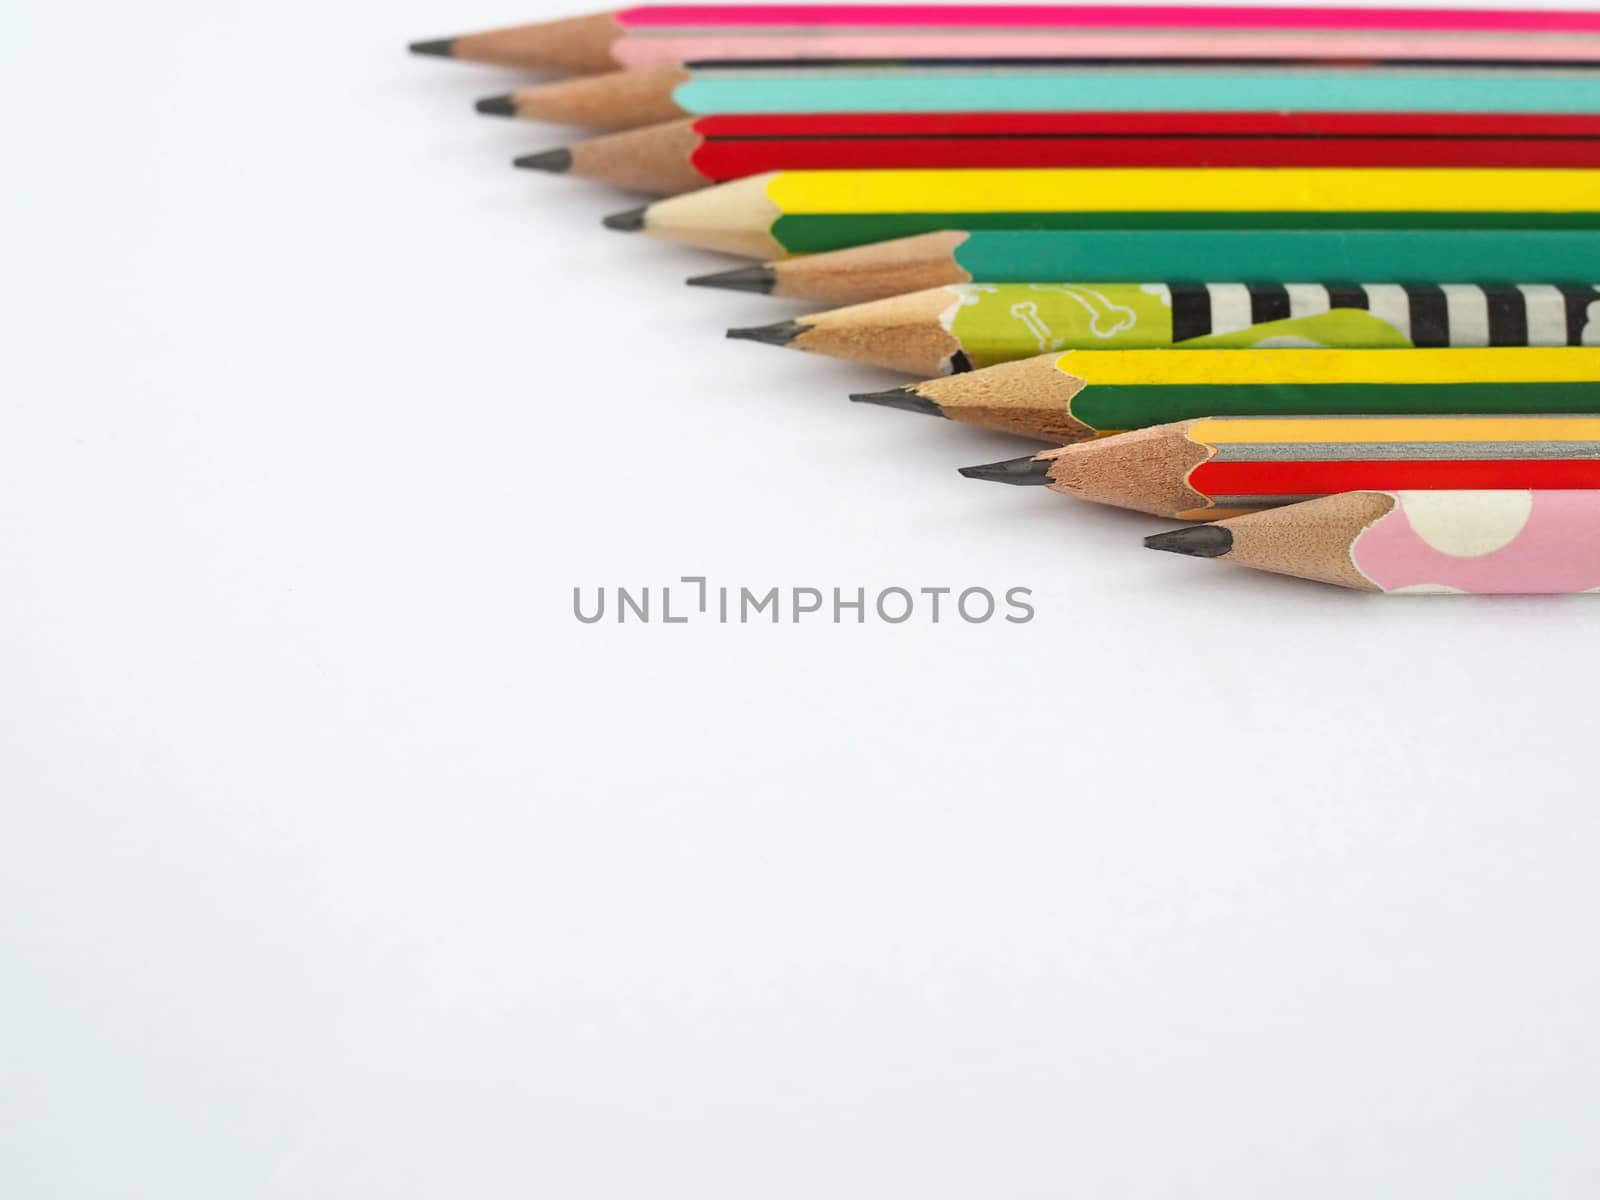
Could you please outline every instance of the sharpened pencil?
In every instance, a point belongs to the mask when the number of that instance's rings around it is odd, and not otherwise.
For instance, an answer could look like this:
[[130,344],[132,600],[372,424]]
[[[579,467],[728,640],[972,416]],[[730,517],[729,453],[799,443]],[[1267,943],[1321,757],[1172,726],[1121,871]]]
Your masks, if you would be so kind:
[[1548,349],[1338,350],[1314,349],[1186,350],[1084,350],[1044,355],[889,390],[854,394],[851,399],[1061,444],[1076,442],[1134,429],[1205,416],[1297,416],[1415,414],[1600,413],[1600,346]]
[[1065,229],[1461,228],[1600,229],[1600,171],[1552,170],[1238,168],[1234,169],[1111,169],[820,171],[779,172],[714,186],[606,218],[607,227],[650,234],[711,250],[760,259],[840,248],[942,229]]
[[518,167],[571,175],[665,196],[775,170],[836,169],[1087,167],[1600,167],[1600,116],[1463,116],[1455,114],[1094,114],[977,113],[730,116],[671,121],[581,141],[514,160]]
[[630,128],[678,118],[725,114],[997,113],[1018,112],[1264,112],[1492,114],[1600,113],[1600,74],[1589,68],[1428,65],[1147,64],[1055,63],[1039,62],[1019,64],[918,62],[886,65],[842,62],[697,64],[687,67],[665,66],[560,81],[519,90],[485,111],[608,129]]
[[[1570,321],[1564,293],[1552,284],[1490,286],[1369,284],[1117,283],[955,284],[755,327],[730,329],[727,335],[925,376],[952,374],[1063,349],[1141,348],[1230,349],[1285,346],[1357,349],[1581,345],[1588,328],[1586,320]],[[1600,297],[1592,286],[1574,290],[1588,303]]]
[[1452,416],[1207,417],[1148,428],[1041,452],[1033,456],[961,469],[967,478],[1040,486],[1084,499],[1180,519],[1207,520],[1346,491],[1438,489],[1600,489],[1600,416]]
[[1319,57],[1365,60],[1395,56],[1536,59],[1578,57],[1600,29],[1585,13],[1461,10],[1283,8],[1059,6],[794,6],[671,5],[644,6],[411,43],[413,53],[494,64],[562,71],[598,71],[624,67],[716,59],[919,58],[979,54],[995,58],[1152,56],[1175,57],[1216,55],[1222,42],[1233,55],[1259,57]]
[[408,47],[415,54],[493,65],[575,73],[611,71],[625,65],[612,54],[612,46],[622,37],[627,19],[623,13],[605,12],[584,16],[547,21],[415,42]]
[[1511,490],[1351,491],[1205,525],[1189,526],[1145,538],[1147,548],[1240,565],[1359,590],[1391,594],[1562,594],[1600,591],[1600,490]]
[[1409,285],[1463,282],[1466,274],[1485,281],[1527,277],[1569,281],[1600,277],[1600,231],[1302,229],[1259,230],[942,231],[741,267],[691,278],[689,284],[843,306],[951,284],[1024,282],[1044,278],[1161,278],[1179,270],[1194,278],[1221,278],[1232,273],[1262,283],[1315,278],[1344,279],[1391,277]]

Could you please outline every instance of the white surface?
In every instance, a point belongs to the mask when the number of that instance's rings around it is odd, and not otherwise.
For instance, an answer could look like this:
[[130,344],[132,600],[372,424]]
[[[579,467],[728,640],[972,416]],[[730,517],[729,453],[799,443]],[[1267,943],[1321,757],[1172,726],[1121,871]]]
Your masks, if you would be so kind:
[[[405,40],[540,15],[540,3],[9,4],[2,15],[0,542],[0,1194],[10,1198],[439,1197],[641,1200],[1486,1197],[1591,1198],[1600,1182],[1594,709],[1599,600],[1382,601],[1143,552],[1136,537],[1166,524],[958,478],[954,467],[1022,452],[1024,444],[842,400],[888,378],[718,337],[723,325],[782,316],[782,305],[680,287],[711,260],[597,228],[628,197],[507,169],[510,154],[559,142],[560,133],[473,117],[467,105],[512,77],[402,55]],[[661,584],[698,573],[730,586],[1032,586],[1032,625],[580,626],[569,613],[573,586]]]

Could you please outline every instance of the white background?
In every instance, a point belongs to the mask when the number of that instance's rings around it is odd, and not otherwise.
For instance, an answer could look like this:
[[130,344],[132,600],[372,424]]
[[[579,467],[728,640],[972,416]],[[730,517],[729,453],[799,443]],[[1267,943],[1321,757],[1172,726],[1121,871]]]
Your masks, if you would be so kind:
[[[0,553],[0,1193],[9,1199],[359,1196],[664,1200],[1151,1198],[1591,1198],[1600,1185],[1595,730],[1597,600],[1376,599],[1142,551],[1137,537],[1167,524],[956,477],[956,466],[1027,452],[1027,444],[842,399],[893,378],[719,337],[722,327],[788,315],[776,301],[682,288],[711,258],[600,230],[597,217],[633,199],[506,166],[563,133],[473,116],[469,101],[515,82],[509,74],[404,56],[404,41],[561,12],[536,0],[237,3],[11,0],[0,17]],[[1033,624],[581,626],[570,615],[573,586],[665,584],[687,573],[735,587],[1031,586]]]

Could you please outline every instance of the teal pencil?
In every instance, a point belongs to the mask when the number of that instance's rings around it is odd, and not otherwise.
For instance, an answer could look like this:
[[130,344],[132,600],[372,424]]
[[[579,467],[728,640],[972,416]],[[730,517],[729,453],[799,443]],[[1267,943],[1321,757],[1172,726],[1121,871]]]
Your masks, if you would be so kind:
[[679,118],[726,114],[1097,112],[1143,113],[1232,112],[1507,114],[1600,114],[1600,72],[1567,68],[1424,66],[1418,67],[1102,66],[1047,64],[1009,65],[864,64],[847,62],[794,65],[726,64],[660,67],[559,81],[480,101],[479,112],[620,130]]
[[1160,231],[1111,229],[1072,231],[943,231],[791,258],[695,277],[690,284],[805,300],[838,307],[951,284],[1026,282],[1042,279],[1236,278],[1249,283],[1281,283],[1310,278],[1352,281],[1383,275],[1404,284],[1495,283],[1533,277],[1582,286],[1600,278],[1600,233],[1590,231],[1285,229]]

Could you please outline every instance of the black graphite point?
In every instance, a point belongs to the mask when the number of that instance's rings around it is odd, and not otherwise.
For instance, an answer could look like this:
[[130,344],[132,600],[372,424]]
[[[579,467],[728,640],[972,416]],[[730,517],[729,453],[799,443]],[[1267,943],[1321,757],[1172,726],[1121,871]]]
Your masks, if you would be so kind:
[[602,223],[606,228],[627,232],[635,232],[644,230],[648,205],[608,215],[603,218]]
[[920,395],[913,388],[907,387],[884,391],[850,394],[850,400],[857,402],[862,402],[889,407],[905,411],[941,417],[945,415],[942,410],[935,402]]
[[1146,548],[1204,558],[1213,558],[1225,555],[1232,549],[1233,539],[1230,531],[1217,525],[1200,525],[1181,528],[1148,536],[1143,543]]
[[749,340],[782,347],[787,346],[803,333],[812,327],[796,321],[785,321],[762,326],[727,329],[726,336],[731,339]]
[[454,38],[427,40],[410,43],[408,48],[411,53],[424,56],[443,57],[453,57]]
[[513,160],[515,166],[519,168],[543,171],[551,173],[564,173],[570,169],[573,160],[571,151],[564,147],[521,156]]
[[775,286],[776,274],[772,268],[762,265],[754,265],[688,278],[688,285],[740,291],[762,294],[770,294]]
[[960,474],[964,477],[1023,486],[1045,485],[1049,483],[1048,471],[1053,460],[1041,460],[1032,455],[1011,460],[960,468]]
[[478,99],[475,103],[475,111],[481,114],[504,116],[515,116],[517,112],[513,94],[505,94]]

